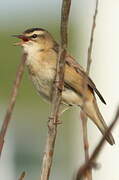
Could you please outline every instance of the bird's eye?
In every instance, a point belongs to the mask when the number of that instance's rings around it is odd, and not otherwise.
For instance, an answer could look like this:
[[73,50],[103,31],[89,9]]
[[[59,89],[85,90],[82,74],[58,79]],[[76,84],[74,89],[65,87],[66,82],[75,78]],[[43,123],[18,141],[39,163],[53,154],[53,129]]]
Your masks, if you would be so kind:
[[33,38],[37,38],[38,35],[37,34],[33,34],[32,37]]

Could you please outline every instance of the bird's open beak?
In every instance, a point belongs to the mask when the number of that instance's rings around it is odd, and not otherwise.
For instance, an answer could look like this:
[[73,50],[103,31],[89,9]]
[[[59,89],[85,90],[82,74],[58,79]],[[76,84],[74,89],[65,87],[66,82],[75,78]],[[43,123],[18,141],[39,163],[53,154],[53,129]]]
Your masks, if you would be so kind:
[[24,43],[29,41],[29,38],[27,36],[23,35],[13,35],[13,37],[15,37],[22,40],[23,41],[17,42],[19,43],[14,43],[14,45],[18,46],[22,46]]

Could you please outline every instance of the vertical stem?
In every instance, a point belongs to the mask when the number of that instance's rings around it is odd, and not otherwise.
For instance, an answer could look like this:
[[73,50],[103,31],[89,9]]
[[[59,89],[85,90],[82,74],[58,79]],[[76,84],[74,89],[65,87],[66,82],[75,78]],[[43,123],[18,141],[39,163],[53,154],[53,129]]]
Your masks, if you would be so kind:
[[70,10],[71,0],[63,0],[62,4],[61,21],[61,44],[59,48],[59,50],[56,68],[56,75],[54,83],[53,92],[51,109],[51,113],[48,124],[48,133],[46,142],[45,151],[43,158],[42,169],[41,173],[40,180],[48,180],[50,175],[52,164],[54,152],[55,144],[57,133],[58,118],[60,105],[61,103],[62,92],[64,84],[64,75],[65,63],[65,59],[67,44],[67,30],[69,14]]
[[[88,162],[89,158],[89,147],[88,136],[87,121],[88,120],[84,112],[82,110],[81,112],[81,118],[82,122],[83,134],[83,138],[84,148],[85,158],[85,162]],[[86,174],[85,179],[92,180],[92,170],[91,169],[87,171]]]
[[[93,45],[93,43],[94,33],[96,25],[96,21],[98,10],[98,5],[99,1],[97,0],[96,0],[96,4],[95,11],[93,18],[93,22],[91,30],[90,42],[88,50],[87,62],[87,66],[86,71],[88,76],[89,74],[92,60],[91,58]],[[84,145],[85,157],[85,161],[86,163],[89,159],[89,144],[88,140],[87,125],[87,118],[85,114],[86,113],[81,112],[82,125],[83,131],[83,139]],[[86,173],[86,179],[91,180],[92,180],[92,170],[90,167]],[[87,81],[85,78],[84,94],[84,107],[85,105],[85,94],[87,90]]]

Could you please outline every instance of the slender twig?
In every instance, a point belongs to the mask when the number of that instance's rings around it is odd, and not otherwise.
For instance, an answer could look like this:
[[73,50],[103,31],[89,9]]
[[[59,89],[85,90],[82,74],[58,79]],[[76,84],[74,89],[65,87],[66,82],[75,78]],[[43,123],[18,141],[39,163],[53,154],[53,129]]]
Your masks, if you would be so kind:
[[110,133],[113,128],[114,128],[116,124],[119,119],[119,108],[118,106],[117,111],[113,120],[105,134],[101,139],[96,147],[93,152],[90,158],[79,170],[77,174],[76,180],[81,180],[83,176],[84,176],[87,171],[88,170],[92,168],[93,166],[94,164],[95,166],[95,162],[101,152],[101,149],[102,151],[104,145],[106,141],[106,138],[105,138],[108,134],[109,133]]
[[92,60],[91,55],[92,57],[92,53],[93,43],[94,35],[96,24],[96,20],[98,12],[98,8],[99,0],[96,0],[96,4],[95,11],[93,18],[93,22],[91,32],[90,40],[90,44],[88,50],[87,64],[87,68],[86,69],[87,74],[89,74],[91,64]]
[[18,68],[16,75],[16,77],[13,87],[10,99],[7,110],[5,116],[2,126],[0,133],[0,157],[1,155],[4,143],[4,139],[8,128],[8,126],[10,122],[14,107],[15,106],[16,98],[18,94],[18,92],[21,82],[24,70],[24,66],[26,57],[26,55],[25,53],[22,57],[22,60]]
[[48,135],[47,137],[45,151],[43,159],[41,175],[40,179],[43,180],[48,180],[50,175],[53,158],[55,143],[56,138],[57,134],[57,129],[59,110],[60,105],[61,101],[62,91],[64,83],[64,73],[65,63],[65,59],[67,44],[67,29],[69,14],[70,10],[71,0],[63,0],[62,6],[61,19],[61,45],[59,48],[59,53],[57,63],[56,71],[56,75],[54,83],[53,93],[52,98],[51,113],[48,124]]
[[24,172],[23,171],[19,179],[17,180],[24,180],[26,173]]
[[[86,163],[89,159],[89,145],[88,138],[87,121],[88,119],[86,115],[82,110],[80,114],[80,115],[82,122],[83,136],[84,151],[85,155],[85,161]],[[90,169],[86,172],[85,177],[85,179],[92,180],[92,170]]]
[[[86,72],[88,76],[89,74],[92,60],[91,55],[92,57],[92,51],[93,45],[94,33],[96,25],[96,19],[98,11],[98,0],[96,0],[96,4],[95,11],[93,18],[92,28],[91,31],[90,42],[88,50],[87,63],[87,65]],[[89,159],[89,144],[88,140],[87,125],[87,118],[84,112],[81,112],[82,115],[81,116],[82,121],[83,135],[84,148],[85,154],[85,161],[86,163]],[[86,177],[86,179],[91,180],[92,180],[92,173],[91,169],[87,172]],[[87,89],[87,79],[85,79],[84,94],[84,105],[82,106],[85,106],[85,96]]]

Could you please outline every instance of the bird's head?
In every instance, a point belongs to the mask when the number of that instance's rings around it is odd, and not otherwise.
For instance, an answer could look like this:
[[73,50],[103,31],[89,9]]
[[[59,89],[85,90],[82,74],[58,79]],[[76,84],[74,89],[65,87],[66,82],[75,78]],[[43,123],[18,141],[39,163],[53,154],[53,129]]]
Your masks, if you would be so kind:
[[54,41],[52,37],[49,32],[44,29],[40,28],[30,28],[32,29],[28,29],[24,31],[21,35],[14,35],[14,37],[16,37],[20,39],[22,40],[14,45],[22,46],[23,47],[25,51],[29,51],[30,49],[34,49],[36,48],[40,50],[47,50],[48,48],[52,48],[54,44]]

